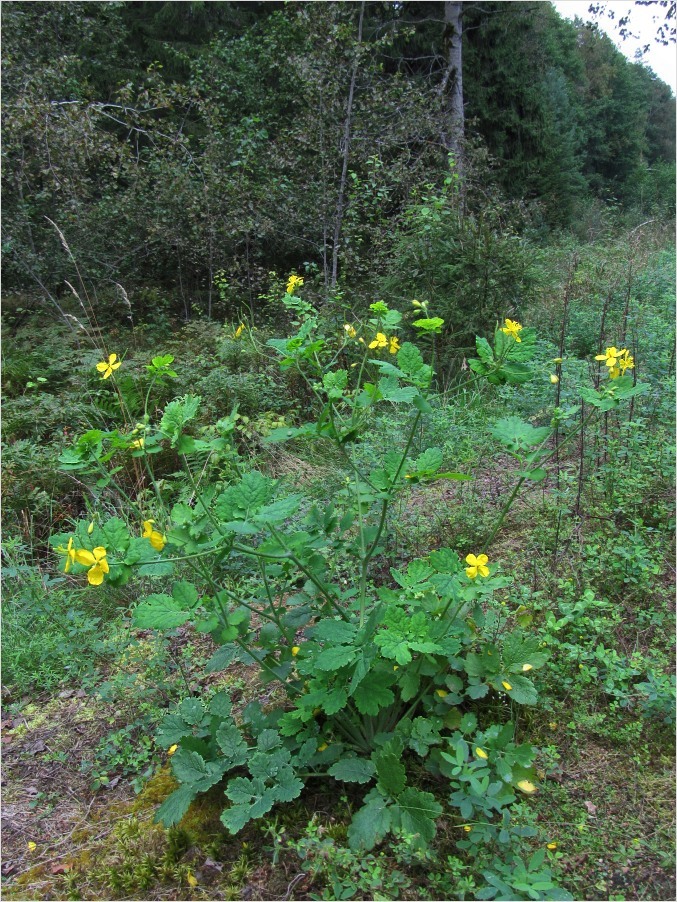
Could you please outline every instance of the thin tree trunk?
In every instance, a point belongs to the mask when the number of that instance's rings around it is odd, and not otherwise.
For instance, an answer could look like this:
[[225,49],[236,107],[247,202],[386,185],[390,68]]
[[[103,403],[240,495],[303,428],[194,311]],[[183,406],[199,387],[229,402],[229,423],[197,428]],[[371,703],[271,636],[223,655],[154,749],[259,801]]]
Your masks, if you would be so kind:
[[458,170],[462,169],[462,147],[464,135],[464,116],[462,54],[462,21],[463,3],[445,0],[445,32],[447,47],[447,69],[440,87],[440,93],[446,94],[448,118],[443,137],[444,142],[449,152],[455,155]]
[[332,288],[336,287],[338,268],[338,259],[340,236],[345,203],[352,124],[352,114],[354,94],[359,63],[359,47],[362,41],[362,31],[365,7],[365,0],[361,3],[358,27],[357,50],[351,76],[346,116],[344,125],[343,144],[343,164],[336,209],[333,243],[331,283]]

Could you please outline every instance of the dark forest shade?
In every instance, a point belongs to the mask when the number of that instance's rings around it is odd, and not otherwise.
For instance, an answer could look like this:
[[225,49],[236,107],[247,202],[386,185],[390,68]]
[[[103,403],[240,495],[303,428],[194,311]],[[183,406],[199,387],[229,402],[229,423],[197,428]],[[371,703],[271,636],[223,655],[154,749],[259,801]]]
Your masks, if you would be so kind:
[[[316,267],[330,287],[333,256],[338,258],[338,279],[374,278],[392,264],[391,247],[423,194],[447,176],[450,134],[449,5],[442,3],[366,3],[359,40],[360,3],[72,3],[6,3],[3,8],[3,98],[4,102],[3,243],[6,287],[62,286],[68,268],[57,236],[45,217],[57,222],[90,277],[136,285],[179,286],[211,307],[214,275],[222,267],[254,296],[270,268]],[[548,3],[458,3],[463,34],[462,70],[468,174],[463,204],[477,212],[488,187],[538,210],[539,221],[551,229],[569,226],[581,202],[596,196],[619,203],[669,206],[675,147],[675,102],[668,87],[640,65],[629,63],[598,29],[562,20]],[[350,116],[347,112],[351,82],[355,82]]]

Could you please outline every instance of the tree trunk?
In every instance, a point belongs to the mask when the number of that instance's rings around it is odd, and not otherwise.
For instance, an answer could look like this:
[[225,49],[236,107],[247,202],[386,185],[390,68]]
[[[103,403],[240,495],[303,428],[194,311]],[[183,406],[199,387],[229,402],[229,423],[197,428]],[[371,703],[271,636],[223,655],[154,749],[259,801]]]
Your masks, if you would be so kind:
[[445,33],[447,48],[447,69],[439,91],[446,96],[447,121],[442,138],[447,150],[455,156],[458,170],[461,168],[462,156],[462,146],[464,135],[464,116],[462,62],[462,21],[463,3],[445,0]]
[[351,76],[343,138],[343,163],[336,208],[336,213],[334,229],[331,280],[331,287],[335,288],[337,282],[338,268],[338,258],[342,220],[345,207],[345,202],[352,123],[352,109],[359,62],[359,50],[362,40],[362,33],[365,5],[365,0],[363,0],[360,10],[356,53]]

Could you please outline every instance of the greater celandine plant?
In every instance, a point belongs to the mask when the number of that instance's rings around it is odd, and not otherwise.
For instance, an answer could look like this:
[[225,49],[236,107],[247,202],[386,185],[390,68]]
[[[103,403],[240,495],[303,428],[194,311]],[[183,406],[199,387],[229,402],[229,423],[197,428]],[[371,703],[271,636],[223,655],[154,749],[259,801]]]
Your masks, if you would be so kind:
[[[471,477],[442,470],[443,454],[437,447],[411,453],[420,419],[431,412],[433,369],[414,342],[399,342],[403,315],[380,301],[371,305],[371,318],[345,324],[339,335],[324,335],[313,308],[294,294],[303,282],[297,275],[289,279],[284,302],[299,319],[295,335],[268,341],[282,368],[295,370],[317,402],[314,421],[273,430],[268,442],[319,438],[332,441],[348,472],[344,490],[324,505],[310,502],[302,492],[285,493],[283,482],[244,467],[231,442],[236,413],[216,423],[216,436],[203,441],[188,434],[201,400],[190,395],[170,402],[155,426],[147,415],[132,431],[90,432],[62,456],[62,467],[106,479],[107,465],[117,453],[140,458],[155,492],[157,510],[149,511],[129,498],[140,524],[135,535],[121,518],[79,523],[73,535],[54,536],[54,544],[65,556],[65,571],[84,572],[92,585],[124,583],[134,570],[149,576],[170,576],[179,564],[195,578],[176,580],[170,593],[150,594],[133,611],[136,627],[167,630],[191,623],[219,645],[206,670],[219,673],[235,662],[258,665],[261,681],[274,687],[269,704],[252,701],[236,719],[226,690],[208,699],[188,697],[162,722],[157,741],[171,753],[171,769],[180,785],[159,808],[158,817],[166,826],[178,822],[196,797],[227,778],[222,822],[234,834],[277,804],[294,800],[311,779],[363,784],[367,790],[349,828],[349,842],[354,849],[370,849],[389,833],[406,836],[423,847],[432,840],[445,802],[457,811],[462,849],[493,841],[506,845],[536,830],[512,823],[510,803],[539,789],[532,746],[516,742],[513,705],[534,705],[538,696],[531,677],[547,660],[523,607],[511,613],[491,600],[494,592],[513,583],[489,558],[489,546],[524,480],[541,480],[553,451],[546,447],[554,427],[573,411],[556,411],[551,426],[535,427],[512,416],[497,422],[492,435],[520,462],[518,481],[486,543],[462,563],[452,548],[437,548],[400,569],[392,568],[390,585],[376,585],[373,561],[384,552],[389,510],[396,497],[419,483]],[[478,337],[473,379],[518,384],[530,379],[536,332],[508,319],[495,333],[493,346]],[[407,430],[371,469],[358,463],[352,451],[369,429],[377,411],[393,405],[410,412]],[[153,455],[170,445],[185,462],[193,500],[164,509],[152,468]],[[231,483],[199,485],[187,461],[197,452],[231,454],[237,476]],[[611,366],[612,383],[584,395],[592,411],[609,409],[642,389]],[[251,594],[235,589],[228,561],[237,556],[252,560],[260,577]],[[422,316],[412,324],[421,335],[435,336],[444,324],[418,300],[413,306]],[[170,356],[153,358],[146,402],[155,381],[173,377]],[[413,776],[424,768],[437,782],[439,793],[422,790]],[[115,379],[116,357],[98,367],[103,379]],[[503,704],[479,707],[480,699],[499,699]]]

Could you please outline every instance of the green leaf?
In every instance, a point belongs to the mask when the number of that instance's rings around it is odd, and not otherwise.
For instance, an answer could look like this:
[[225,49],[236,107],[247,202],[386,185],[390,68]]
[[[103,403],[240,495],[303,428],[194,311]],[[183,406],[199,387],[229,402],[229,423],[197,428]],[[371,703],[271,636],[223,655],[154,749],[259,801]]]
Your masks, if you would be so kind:
[[413,326],[419,329],[424,333],[428,334],[432,333],[437,334],[441,333],[442,326],[444,325],[444,320],[438,317],[434,317],[432,318],[425,318],[419,319],[413,322]]
[[175,599],[162,593],[150,596],[134,610],[132,618],[133,625],[140,629],[156,629],[161,630],[174,628],[182,625],[192,618],[192,613],[183,610],[183,606]]
[[451,549],[445,547],[432,552],[428,555],[428,559],[433,567],[440,573],[453,574],[460,572],[462,568],[460,559],[457,553]]
[[238,652],[238,647],[231,643],[224,645],[214,653],[205,666],[205,672],[211,673],[224,670],[237,658]]
[[215,512],[224,521],[246,519],[265,505],[269,499],[275,482],[257,471],[253,470],[244,475],[239,483],[228,488],[218,497],[215,503]]
[[390,705],[394,700],[394,694],[388,687],[395,681],[395,673],[382,672],[371,673],[368,678],[357,687],[354,693],[355,704],[361,713],[367,715],[376,715],[379,710]]
[[534,427],[517,417],[511,416],[498,421],[491,431],[492,436],[499,441],[510,451],[526,450],[540,444],[548,438],[553,430],[549,427]]
[[548,659],[548,654],[540,650],[540,644],[537,638],[525,638],[518,632],[513,632],[504,637],[502,650],[503,664],[505,669],[511,672],[521,671],[524,665],[529,665],[533,669],[537,669],[543,666]]
[[529,705],[533,705],[537,704],[538,698],[538,693],[530,680],[523,676],[510,674],[509,683],[512,687],[510,691],[502,687],[505,692],[515,701],[520,704]]
[[175,582],[172,588],[172,597],[177,603],[181,604],[185,611],[192,608],[197,604],[198,598],[198,592],[194,585],[186,581]]
[[430,747],[441,743],[442,739],[438,729],[430,719],[422,717],[416,717],[412,723],[412,727],[408,742],[411,748],[424,758],[428,754]]
[[263,525],[281,523],[293,515],[298,509],[303,498],[302,494],[292,494],[282,499],[279,499],[261,508],[253,517],[254,522]]
[[179,714],[172,714],[164,717],[159,726],[156,735],[156,741],[161,747],[168,748],[177,743],[186,736],[192,735],[192,728]]
[[338,670],[343,667],[352,662],[357,654],[357,650],[353,647],[345,646],[337,646],[323,649],[315,660],[315,665],[317,669],[325,671],[333,671]]
[[435,820],[441,816],[443,811],[442,807],[431,793],[421,791],[408,786],[399,796],[397,800],[402,831],[407,834],[419,835],[425,844],[432,841],[436,832]]
[[156,823],[161,823],[167,828],[176,824],[181,820],[188,810],[192,802],[196,797],[198,793],[191,785],[183,785],[176,790],[165,800],[156,813],[154,819]]
[[159,559],[155,562],[148,563],[138,567],[138,574],[142,576],[157,577],[161,577],[170,576],[174,571],[174,564],[170,561],[166,561]]
[[427,414],[433,414],[433,409],[426,399],[422,395],[418,394],[414,397],[412,402],[414,407],[422,413]]
[[177,711],[186,722],[194,726],[199,726],[205,717],[206,713],[205,708],[201,700],[191,697],[183,700],[178,707]]
[[197,752],[179,748],[171,758],[171,767],[176,778],[182,783],[189,784],[196,790],[202,792],[219,782],[223,775],[227,766],[226,762],[222,761],[218,762],[210,761],[206,762],[202,756]]
[[232,703],[229,694],[224,690],[223,690],[216,693],[209,702],[209,710],[211,714],[219,717],[226,718],[231,716]]
[[429,448],[412,463],[410,473],[412,470],[419,476],[430,476],[436,473],[440,468],[443,462],[443,456],[442,451],[438,448]]
[[483,698],[488,694],[489,686],[485,683],[478,684],[469,685],[465,693],[469,698],[476,699]]
[[519,334],[521,341],[517,342],[511,336],[504,333],[499,329],[496,333],[495,338],[495,348],[496,356],[511,361],[528,361],[533,359],[536,350],[537,334],[536,329],[529,327],[524,327]]
[[499,369],[497,374],[509,384],[514,385],[525,383],[533,378],[532,370],[525,364],[509,361],[503,363]]
[[329,768],[328,773],[336,779],[345,782],[366,783],[370,781],[375,773],[375,764],[369,759],[352,757],[340,760],[334,764]]
[[327,394],[330,399],[338,399],[342,398],[348,382],[348,374],[346,370],[341,369],[331,372],[325,373],[323,377],[323,386]]
[[351,642],[354,638],[358,629],[357,625],[341,620],[336,620],[329,617],[318,622],[313,629],[313,634],[314,638],[324,641],[339,644],[346,644]]
[[247,761],[249,750],[239,730],[235,724],[226,722],[220,725],[215,736],[217,742],[224,754],[229,769],[244,765]]
[[171,439],[172,446],[175,445],[185,424],[195,417],[199,408],[201,401],[201,396],[196,396],[187,395],[184,397],[170,402],[166,407],[160,423],[160,430]]
[[418,347],[412,343],[408,342],[404,342],[397,353],[397,362],[400,369],[407,375],[414,375],[420,372],[424,365],[423,357]]
[[420,687],[420,675],[409,672],[405,672],[398,682],[401,697],[404,702],[409,701],[417,695]]
[[380,795],[373,791],[366,797],[366,804],[354,815],[348,830],[349,847],[354,850],[370,850],[386,836],[391,827],[391,814],[386,802]]
[[378,390],[382,399],[392,403],[411,403],[418,394],[418,389],[412,386],[400,387],[398,381],[395,377],[384,377],[379,380],[378,386]]
[[411,650],[426,653],[434,653],[443,651],[439,645],[429,640],[429,626],[426,614],[422,611],[416,612],[413,616],[403,609],[394,605],[387,609],[382,624],[387,628],[378,632],[374,637],[374,641],[381,649],[382,653],[385,657],[395,659],[399,665],[408,664],[412,659]]
[[394,797],[398,796],[406,784],[406,771],[399,757],[387,750],[379,750],[372,755],[372,760],[374,761],[378,778],[378,786],[380,790],[384,795]]
[[495,362],[493,351],[487,340],[481,337],[476,337],[476,348],[478,356],[484,363],[491,365]]

